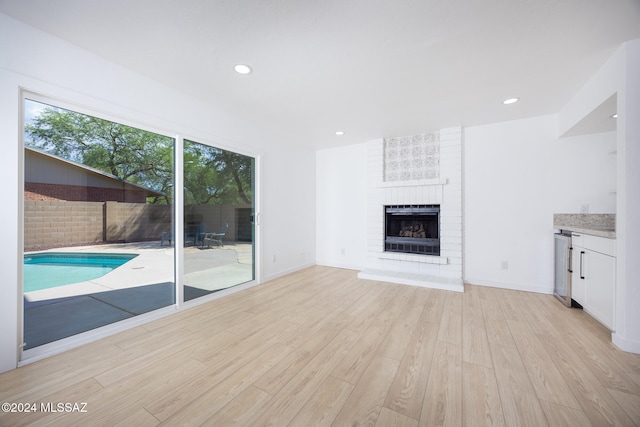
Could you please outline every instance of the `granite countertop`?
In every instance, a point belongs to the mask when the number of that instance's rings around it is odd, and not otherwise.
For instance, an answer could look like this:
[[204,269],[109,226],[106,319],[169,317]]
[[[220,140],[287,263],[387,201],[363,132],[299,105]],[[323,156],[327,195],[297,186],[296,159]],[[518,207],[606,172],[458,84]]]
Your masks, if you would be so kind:
[[615,225],[615,214],[554,214],[553,218],[554,228],[608,238],[616,238]]

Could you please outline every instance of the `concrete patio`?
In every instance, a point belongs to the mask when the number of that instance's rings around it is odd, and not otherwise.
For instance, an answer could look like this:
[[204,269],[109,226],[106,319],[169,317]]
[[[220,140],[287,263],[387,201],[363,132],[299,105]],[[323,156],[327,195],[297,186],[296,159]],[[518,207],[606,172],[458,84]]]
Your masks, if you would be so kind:
[[[167,306],[174,304],[175,299],[174,268],[174,248],[166,246],[161,247],[159,242],[141,242],[135,243],[100,245],[54,249],[46,252],[111,253],[134,253],[138,256],[98,279],[24,293],[24,338],[27,349],[35,347]],[[253,280],[252,243],[226,242],[224,247],[186,247],[184,251],[184,295],[186,301]]]

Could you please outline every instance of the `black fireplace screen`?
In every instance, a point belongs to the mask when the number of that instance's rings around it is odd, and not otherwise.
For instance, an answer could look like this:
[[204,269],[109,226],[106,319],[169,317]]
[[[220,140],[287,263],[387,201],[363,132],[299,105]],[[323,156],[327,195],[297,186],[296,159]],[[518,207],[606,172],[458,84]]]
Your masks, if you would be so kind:
[[385,251],[431,255],[440,256],[440,228],[439,224],[440,210],[439,205],[397,205],[395,206],[385,206]]

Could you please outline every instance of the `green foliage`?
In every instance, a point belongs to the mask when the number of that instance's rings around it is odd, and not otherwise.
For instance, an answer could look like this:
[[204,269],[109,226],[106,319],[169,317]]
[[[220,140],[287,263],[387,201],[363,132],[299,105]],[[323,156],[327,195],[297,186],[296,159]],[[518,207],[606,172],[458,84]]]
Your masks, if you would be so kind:
[[252,186],[252,161],[250,157],[189,141],[184,141],[184,160],[185,204],[218,204],[227,203],[231,204],[242,203],[250,204],[252,200],[251,190]]
[[[168,137],[68,110],[37,104],[43,107],[30,123],[25,126],[25,140],[32,141],[27,144],[75,162],[101,170],[117,177],[149,188],[165,195],[147,199],[149,203],[171,203],[173,198],[174,140]],[[193,142],[184,141],[184,170],[185,204],[211,204],[252,203],[252,158],[238,154]]]

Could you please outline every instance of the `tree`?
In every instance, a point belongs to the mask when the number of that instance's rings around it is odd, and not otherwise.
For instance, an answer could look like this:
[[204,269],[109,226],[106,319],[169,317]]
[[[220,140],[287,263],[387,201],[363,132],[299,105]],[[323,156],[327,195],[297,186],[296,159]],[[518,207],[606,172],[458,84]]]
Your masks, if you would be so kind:
[[[152,198],[150,203],[171,203],[173,191],[174,142],[172,138],[102,119],[71,111],[39,104],[44,107],[25,128],[26,140],[32,140],[28,144],[61,157],[101,170],[122,179],[130,181],[166,195]],[[184,187],[186,204],[252,203],[252,158],[247,156],[185,140],[184,149]]]
[[185,204],[252,203],[252,158],[247,156],[189,141],[184,141],[184,166]]
[[170,203],[172,196],[173,154],[174,139],[168,137],[95,117],[53,107],[49,107],[41,110],[32,122],[25,126],[25,133],[33,146],[61,157],[101,170],[117,177],[146,187],[158,192],[164,193],[165,197],[156,197],[154,203]]

